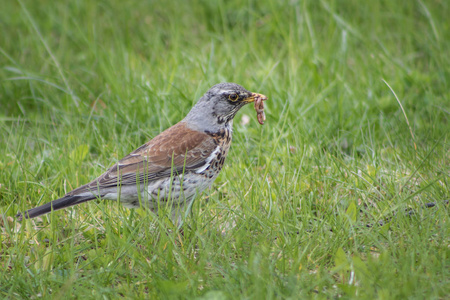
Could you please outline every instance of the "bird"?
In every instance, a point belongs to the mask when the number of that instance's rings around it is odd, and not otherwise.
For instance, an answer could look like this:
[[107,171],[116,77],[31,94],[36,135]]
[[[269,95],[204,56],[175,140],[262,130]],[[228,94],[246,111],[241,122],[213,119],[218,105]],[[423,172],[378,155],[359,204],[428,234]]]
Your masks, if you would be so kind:
[[156,213],[161,205],[168,205],[172,212],[172,221],[181,222],[182,215],[197,196],[203,191],[211,186],[222,169],[232,141],[233,119],[238,111],[247,104],[254,102],[260,124],[261,103],[269,98],[265,95],[251,92],[240,85],[228,82],[214,85],[201,97],[188,113],[184,119],[161,133],[120,160],[96,179],[69,192],[61,198],[23,212],[19,212],[16,216],[18,220],[34,218],[48,213],[97,199],[108,200],[118,200],[127,208],[145,207]]

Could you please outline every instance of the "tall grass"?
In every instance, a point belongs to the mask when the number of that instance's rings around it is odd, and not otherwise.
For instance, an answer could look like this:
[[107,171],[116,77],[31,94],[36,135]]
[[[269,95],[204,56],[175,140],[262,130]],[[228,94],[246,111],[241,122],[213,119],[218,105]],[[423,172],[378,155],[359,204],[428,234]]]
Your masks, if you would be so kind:
[[[2,298],[186,298],[223,299],[246,298],[318,298],[443,299],[449,295],[448,249],[449,243],[448,209],[449,189],[450,46],[449,5],[446,1],[166,1],[19,1],[4,2],[0,11],[2,34],[0,45],[0,261],[0,294]],[[180,235],[165,214],[157,217],[143,210],[128,210],[113,202],[91,203],[19,223],[13,217],[18,211],[50,201],[98,176],[116,161],[180,119],[211,85],[225,81],[237,82],[252,91],[268,95],[265,126],[259,126],[252,107],[244,108],[236,117],[232,147],[225,168],[212,188],[196,201]],[[432,201],[437,206],[425,208]]]

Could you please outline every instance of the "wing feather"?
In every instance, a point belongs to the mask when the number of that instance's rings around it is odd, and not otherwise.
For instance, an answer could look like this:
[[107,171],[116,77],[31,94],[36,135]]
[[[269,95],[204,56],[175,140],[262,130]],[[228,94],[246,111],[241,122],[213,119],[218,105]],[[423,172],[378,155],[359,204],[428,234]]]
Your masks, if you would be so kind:
[[117,187],[119,181],[121,186],[141,184],[154,180],[176,174],[196,170],[203,166],[208,158],[218,145],[217,141],[211,136],[205,133],[187,128],[184,122],[180,122],[160,134],[125,157],[92,182],[76,189],[69,194],[74,195],[93,190],[100,191],[108,188]]

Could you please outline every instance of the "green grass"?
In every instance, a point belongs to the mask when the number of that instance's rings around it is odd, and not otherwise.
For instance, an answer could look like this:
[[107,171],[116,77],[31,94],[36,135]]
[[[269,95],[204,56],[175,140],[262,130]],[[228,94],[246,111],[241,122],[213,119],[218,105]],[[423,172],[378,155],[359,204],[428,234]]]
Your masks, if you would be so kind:
[[[449,209],[444,200],[450,199],[450,30],[448,1],[164,1],[20,1],[3,2],[0,12],[0,206],[0,298],[135,298],[270,299],[274,298],[443,299],[449,296]],[[258,125],[253,107],[243,108],[236,118],[233,144],[224,169],[211,190],[196,201],[184,228],[184,237],[174,231],[166,215],[157,217],[143,210],[128,210],[113,202],[94,202],[19,223],[13,217],[18,211],[48,202],[95,178],[122,157],[182,118],[209,87],[223,81],[237,82],[252,91],[268,95],[265,126]],[[436,208],[423,208],[427,202],[436,202]],[[250,116],[249,124],[240,124],[244,115]]]

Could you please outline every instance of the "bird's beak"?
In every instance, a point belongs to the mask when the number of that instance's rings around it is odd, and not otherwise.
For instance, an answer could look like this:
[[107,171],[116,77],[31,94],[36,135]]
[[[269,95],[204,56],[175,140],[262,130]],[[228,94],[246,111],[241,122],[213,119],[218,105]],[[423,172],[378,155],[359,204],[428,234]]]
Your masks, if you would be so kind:
[[262,100],[263,101],[267,100],[268,98],[268,97],[262,94],[256,93],[252,93],[251,96],[243,100],[246,103],[250,103],[254,102],[258,99]]

